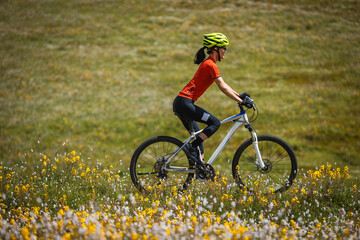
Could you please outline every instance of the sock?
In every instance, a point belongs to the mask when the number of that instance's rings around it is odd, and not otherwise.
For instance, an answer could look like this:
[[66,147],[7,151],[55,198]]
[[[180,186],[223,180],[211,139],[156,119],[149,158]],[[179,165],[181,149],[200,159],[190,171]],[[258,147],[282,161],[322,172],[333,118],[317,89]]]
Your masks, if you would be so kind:
[[204,141],[199,137],[197,137],[191,144],[194,148],[198,148],[196,147],[200,146],[200,144]]

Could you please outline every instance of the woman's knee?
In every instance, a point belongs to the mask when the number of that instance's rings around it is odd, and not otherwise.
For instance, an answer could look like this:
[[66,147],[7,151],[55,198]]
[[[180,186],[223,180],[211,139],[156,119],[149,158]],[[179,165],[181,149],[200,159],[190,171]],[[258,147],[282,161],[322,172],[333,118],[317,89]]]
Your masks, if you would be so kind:
[[203,133],[208,137],[210,137],[217,131],[221,124],[220,120],[213,116],[211,116],[208,121],[207,124],[209,125],[204,129]]
[[221,126],[221,123],[219,119],[214,116],[212,116],[211,121],[211,125],[213,125],[216,130]]

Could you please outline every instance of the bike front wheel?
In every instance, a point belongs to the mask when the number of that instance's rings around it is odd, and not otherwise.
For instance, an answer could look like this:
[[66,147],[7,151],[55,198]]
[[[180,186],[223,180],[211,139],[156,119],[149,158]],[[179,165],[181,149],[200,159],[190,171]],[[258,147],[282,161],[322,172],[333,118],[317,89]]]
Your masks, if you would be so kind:
[[154,188],[158,188],[175,189],[172,187],[176,186],[176,189],[185,189],[194,177],[194,173],[190,173],[185,171],[178,171],[172,172],[163,170],[167,168],[188,169],[194,169],[193,163],[190,160],[183,149],[177,154],[173,158],[169,164],[165,166],[166,160],[176,152],[184,143],[175,138],[167,136],[159,136],[147,140],[137,148],[133,155],[130,166],[130,173],[132,181],[139,191],[150,191]]
[[297,174],[297,162],[295,154],[289,145],[281,139],[277,137],[269,135],[260,135],[258,138],[258,144],[262,159],[267,169],[261,169],[257,162],[257,158],[255,150],[252,143],[252,139],[248,139],[239,147],[234,156],[232,167],[233,176],[240,188],[245,187],[251,191],[263,192],[263,193],[272,191],[275,192],[281,192],[287,190],[291,185]]

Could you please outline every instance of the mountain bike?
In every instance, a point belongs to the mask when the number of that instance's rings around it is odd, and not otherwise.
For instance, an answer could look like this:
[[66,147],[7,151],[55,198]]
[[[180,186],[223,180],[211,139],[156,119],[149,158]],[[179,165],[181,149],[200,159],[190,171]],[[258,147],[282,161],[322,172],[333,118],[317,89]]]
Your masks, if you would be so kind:
[[[232,162],[232,174],[235,181],[240,188],[245,188],[250,191],[266,191],[281,192],[286,190],[290,187],[298,172],[296,156],[291,147],[283,140],[277,137],[270,135],[257,135],[255,130],[250,123],[256,120],[258,116],[258,109],[254,102],[250,97],[246,97],[246,106],[239,104],[240,113],[232,116],[221,121],[221,126],[234,121],[234,124],[206,163],[204,161],[201,167],[191,159],[190,154],[185,146],[194,139],[202,130],[196,132],[192,130],[191,135],[183,142],[175,138],[168,136],[157,136],[149,139],[142,143],[135,151],[131,159],[130,170],[131,179],[138,190],[143,191],[148,191],[154,187],[164,184],[166,188],[171,188],[175,186],[180,189],[186,189],[194,179],[198,179],[202,181],[214,179],[216,175],[212,164],[227,144],[237,129],[243,126],[249,131],[251,137],[242,143],[235,153]],[[250,110],[251,116],[247,114]]]

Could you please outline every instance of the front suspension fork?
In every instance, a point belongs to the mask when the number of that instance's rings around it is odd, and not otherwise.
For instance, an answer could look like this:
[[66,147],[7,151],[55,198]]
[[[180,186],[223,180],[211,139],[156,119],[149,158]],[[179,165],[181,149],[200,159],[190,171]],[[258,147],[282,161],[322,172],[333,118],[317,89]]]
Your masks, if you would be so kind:
[[258,140],[256,132],[255,132],[250,124],[247,124],[245,127],[248,129],[251,135],[252,141],[253,146],[255,151],[256,156],[255,165],[266,171],[267,167],[264,163],[262,159],[260,151],[258,145]]

